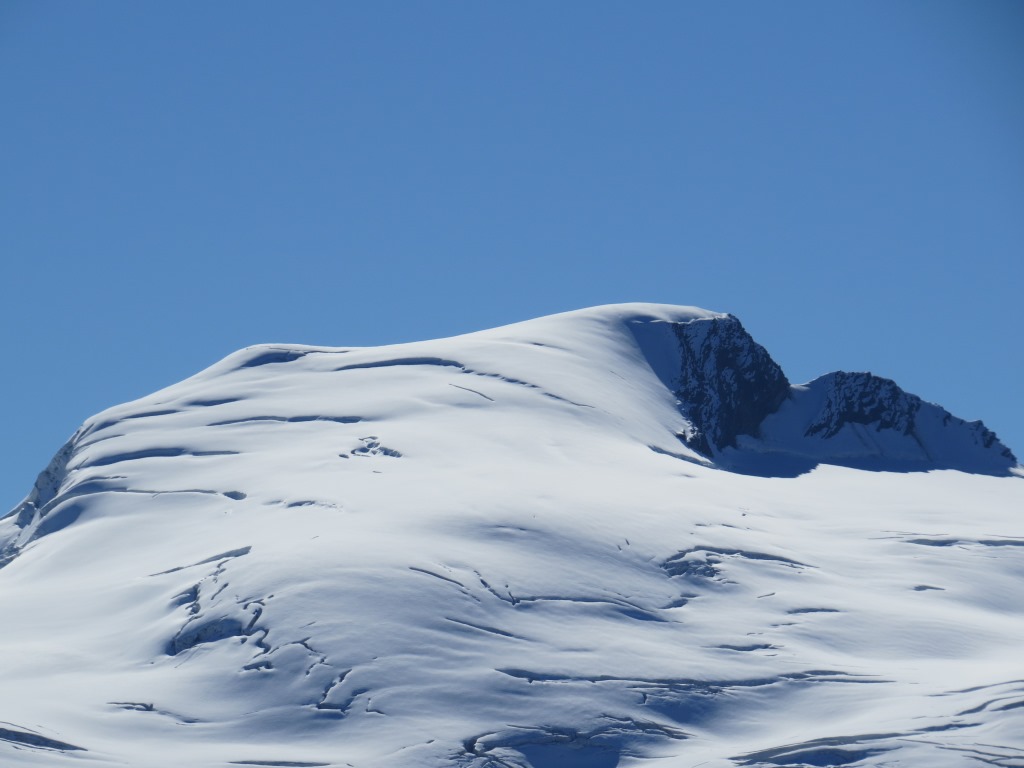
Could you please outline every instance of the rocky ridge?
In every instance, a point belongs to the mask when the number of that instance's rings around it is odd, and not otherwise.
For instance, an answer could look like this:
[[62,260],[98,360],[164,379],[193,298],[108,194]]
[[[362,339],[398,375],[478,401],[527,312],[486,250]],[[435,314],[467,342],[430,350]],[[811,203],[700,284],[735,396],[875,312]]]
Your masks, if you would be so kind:
[[[894,381],[870,373],[839,371],[827,374],[804,386],[793,386],[766,350],[752,338],[736,317],[728,315],[675,322],[671,327],[678,346],[678,371],[668,382],[690,427],[678,435],[684,444],[713,461],[731,449],[801,456],[826,463],[855,458],[890,459],[917,463],[919,469],[946,468],[1003,473],[1018,465],[1015,455],[981,421],[967,422],[901,389]],[[854,449],[849,446],[854,430],[859,434]],[[903,462],[900,470],[912,467]]]

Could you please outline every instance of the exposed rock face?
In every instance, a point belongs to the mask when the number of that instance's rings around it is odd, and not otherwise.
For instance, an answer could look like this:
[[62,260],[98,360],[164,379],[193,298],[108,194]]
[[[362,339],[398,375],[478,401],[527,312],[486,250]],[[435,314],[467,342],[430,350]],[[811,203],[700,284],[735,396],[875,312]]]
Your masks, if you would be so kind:
[[55,455],[47,467],[38,475],[32,490],[27,498],[9,514],[17,515],[17,525],[24,527],[30,522],[35,514],[44,508],[56,498],[65,479],[67,470],[67,466],[76,449],[78,432],[72,438],[67,441]]
[[830,449],[850,456],[850,434],[860,434],[862,449],[858,455],[900,458],[915,458],[928,463],[934,468],[958,468],[967,471],[988,471],[1015,466],[1018,461],[1009,448],[999,441],[998,437],[980,421],[969,422],[954,416],[943,408],[904,391],[894,381],[866,373],[834,372],[818,378],[806,386],[806,393],[817,393],[821,405],[812,412],[803,433],[806,446],[817,445],[820,452],[824,446],[836,446]]
[[690,424],[679,437],[689,448],[717,461],[723,452],[734,447],[746,452],[788,455],[815,462],[840,463],[871,461],[894,461],[893,467],[925,469],[947,468],[1002,474],[1017,464],[1015,456],[983,423],[963,421],[941,408],[901,389],[894,381],[864,372],[833,372],[802,386],[791,386],[781,368],[732,315],[717,315],[672,323],[668,343],[678,343],[677,359],[669,354],[670,363],[657,365],[659,375],[676,397],[680,412]]
[[734,445],[738,434],[756,435],[761,422],[778,408],[789,393],[789,382],[781,369],[764,349],[748,333],[737,318],[730,315],[723,318],[701,319],[675,325],[674,330],[680,346],[681,366],[677,395],[684,414],[693,425],[693,431],[683,436],[687,445],[705,455],[712,455],[713,451]]
[[906,393],[893,381],[868,373],[839,371],[829,374],[816,380],[827,388],[825,402],[820,412],[806,431],[807,436],[818,435],[824,438],[832,438],[848,423],[875,425],[876,429],[893,429],[904,435],[912,434],[915,417],[922,403],[919,397]]
[[23,541],[19,541],[21,532],[41,520],[59,497],[62,486],[67,476],[67,466],[75,452],[79,433],[75,433],[59,450],[45,469],[39,474],[31,491],[24,501],[3,517],[14,517],[15,527],[8,531],[6,536],[0,537],[0,568],[16,556]]

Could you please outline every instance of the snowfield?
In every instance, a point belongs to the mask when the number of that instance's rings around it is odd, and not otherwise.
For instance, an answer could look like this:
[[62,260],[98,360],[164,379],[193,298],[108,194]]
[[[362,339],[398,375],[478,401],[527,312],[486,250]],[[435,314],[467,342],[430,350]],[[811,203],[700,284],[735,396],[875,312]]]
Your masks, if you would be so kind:
[[966,423],[870,374],[835,373],[795,387],[732,316],[683,307],[632,303],[572,312],[454,338],[375,348],[263,346],[244,349],[182,383],[97,415],[80,428],[40,476],[26,501],[0,522],[0,766],[109,767],[348,766],[355,768],[721,768],[785,766],[1024,766],[1024,474],[1013,455],[981,423]]

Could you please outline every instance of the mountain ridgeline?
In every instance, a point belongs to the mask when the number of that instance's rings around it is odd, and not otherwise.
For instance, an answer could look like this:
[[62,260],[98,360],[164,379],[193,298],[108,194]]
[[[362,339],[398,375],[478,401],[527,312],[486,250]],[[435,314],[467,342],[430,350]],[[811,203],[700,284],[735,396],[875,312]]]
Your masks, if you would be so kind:
[[678,368],[658,371],[676,397],[679,409],[691,426],[678,435],[682,443],[726,469],[789,473],[781,466],[798,467],[822,463],[844,464],[864,468],[900,470],[955,469],[986,474],[1005,474],[1018,464],[1015,455],[980,421],[967,422],[901,388],[891,380],[863,372],[832,372],[799,387],[791,384],[780,367],[732,314],[671,323],[672,335],[678,347]]
[[39,476],[23,503],[0,520],[0,765],[13,768],[348,766],[352,768],[605,768],[678,765],[724,768],[963,765],[973,760],[1010,768],[1024,755],[1019,647],[1024,621],[1017,597],[1024,565],[1022,468],[993,434],[868,373],[832,373],[796,386],[734,316],[689,307],[632,303],[587,309],[445,339],[364,348],[262,345],[240,350],[192,377],[87,419]]

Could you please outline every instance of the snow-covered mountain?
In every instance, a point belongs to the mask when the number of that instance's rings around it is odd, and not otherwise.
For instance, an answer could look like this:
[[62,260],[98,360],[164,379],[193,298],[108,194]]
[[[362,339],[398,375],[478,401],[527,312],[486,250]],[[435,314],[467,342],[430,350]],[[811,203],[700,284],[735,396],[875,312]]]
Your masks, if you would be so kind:
[[55,456],[23,503],[0,522],[0,766],[350,766],[362,768],[531,768],[1024,765],[1024,599],[1024,475],[1012,453],[979,422],[968,423],[872,374],[836,372],[796,387],[734,317],[691,308],[635,303],[583,310],[448,339],[374,348],[263,346],[244,349],[182,383],[91,418]]

